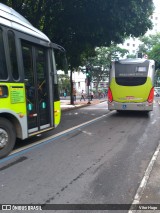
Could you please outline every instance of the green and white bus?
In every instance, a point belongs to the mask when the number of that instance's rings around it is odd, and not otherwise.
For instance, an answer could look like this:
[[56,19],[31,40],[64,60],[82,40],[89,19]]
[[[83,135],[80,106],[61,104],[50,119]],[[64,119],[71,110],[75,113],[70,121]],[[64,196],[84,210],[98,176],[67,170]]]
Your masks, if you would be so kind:
[[57,74],[56,70],[54,53],[56,49],[65,52],[64,48],[51,42],[47,36],[37,29],[32,26],[26,19],[14,10],[7,6],[0,3],[0,158],[7,156],[12,150],[15,144],[16,138],[24,139],[55,128],[60,122],[61,114],[59,93],[58,90]]
[[109,83],[108,98],[108,109],[111,110],[123,111],[130,110],[140,111],[144,111],[148,112],[153,110],[154,88],[154,80],[155,62],[152,60],[145,59],[141,59],[137,58],[138,59],[125,59],[117,61],[112,62],[112,67],[110,73]]

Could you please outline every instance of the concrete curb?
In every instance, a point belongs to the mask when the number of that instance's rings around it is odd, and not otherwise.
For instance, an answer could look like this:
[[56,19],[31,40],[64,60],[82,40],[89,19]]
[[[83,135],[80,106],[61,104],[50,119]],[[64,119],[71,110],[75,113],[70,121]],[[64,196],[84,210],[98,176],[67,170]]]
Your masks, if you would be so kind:
[[[101,101],[94,103],[96,102],[91,102],[91,104],[87,104],[87,103],[76,106],[76,105],[71,105],[74,106],[74,107],[63,108],[63,103],[61,106],[61,110],[62,112],[67,111],[73,110],[85,107],[98,104],[104,102],[108,100],[99,100]],[[71,106],[70,104],[67,105]]]

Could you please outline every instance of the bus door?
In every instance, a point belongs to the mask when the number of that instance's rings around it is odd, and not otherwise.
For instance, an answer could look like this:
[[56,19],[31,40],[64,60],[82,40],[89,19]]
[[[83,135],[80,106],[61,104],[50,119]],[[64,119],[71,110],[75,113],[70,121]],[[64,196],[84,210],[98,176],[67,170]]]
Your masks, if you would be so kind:
[[22,42],[22,51],[23,61],[24,71],[24,75],[26,90],[26,96],[28,127],[28,132],[31,133],[37,132],[47,128],[51,126],[49,96],[49,88],[48,79],[47,60],[47,56],[46,49],[40,46],[35,46],[31,44],[26,42]]

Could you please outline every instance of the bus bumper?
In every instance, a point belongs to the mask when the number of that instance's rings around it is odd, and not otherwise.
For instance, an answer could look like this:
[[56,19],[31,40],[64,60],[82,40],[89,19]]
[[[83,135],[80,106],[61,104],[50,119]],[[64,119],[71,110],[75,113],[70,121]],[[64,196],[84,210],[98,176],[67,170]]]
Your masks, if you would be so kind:
[[135,111],[152,111],[153,109],[153,103],[144,102],[142,103],[123,103],[112,101],[114,102],[109,103],[111,102],[108,102],[108,109],[111,110],[115,110],[130,111],[128,110]]

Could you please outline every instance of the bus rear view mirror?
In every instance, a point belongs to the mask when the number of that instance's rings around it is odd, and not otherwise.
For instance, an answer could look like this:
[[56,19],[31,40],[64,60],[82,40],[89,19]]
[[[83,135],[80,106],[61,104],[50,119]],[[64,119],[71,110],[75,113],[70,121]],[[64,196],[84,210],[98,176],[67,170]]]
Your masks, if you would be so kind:
[[[59,68],[62,68],[63,69],[65,74],[68,74],[68,64],[66,56],[66,50],[61,46],[57,44],[53,43],[51,43],[51,47],[55,50],[59,50],[58,51],[57,55],[56,53],[57,61],[59,61]],[[62,55],[63,53],[63,57]]]

